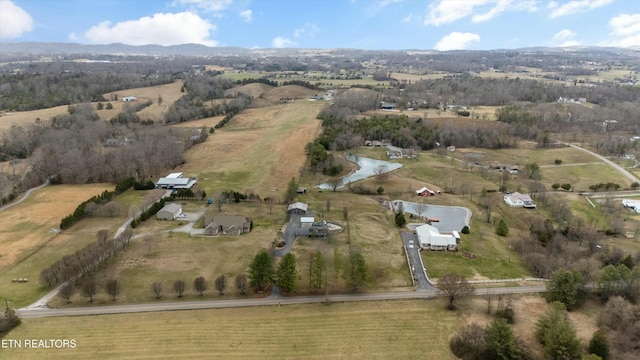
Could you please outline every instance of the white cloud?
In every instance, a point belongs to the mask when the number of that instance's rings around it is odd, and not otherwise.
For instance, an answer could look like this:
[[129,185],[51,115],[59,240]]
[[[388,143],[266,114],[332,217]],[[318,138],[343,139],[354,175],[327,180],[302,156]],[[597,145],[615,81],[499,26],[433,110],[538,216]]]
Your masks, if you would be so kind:
[[230,7],[234,0],[175,0],[174,5],[180,4],[183,5],[192,5],[198,8],[206,11],[215,12],[220,12]]
[[522,0],[516,0],[514,3],[514,0],[498,0],[495,6],[488,11],[482,14],[477,14],[472,17],[472,22],[477,23],[482,22],[490,20],[503,12],[508,11],[526,11],[533,12],[537,10],[536,2],[530,0],[526,1]]
[[607,5],[614,0],[574,0],[567,3],[560,5],[554,1],[548,4],[548,8],[552,10],[550,17],[553,18],[569,15],[581,12],[585,12]]
[[317,33],[318,33],[320,29],[314,24],[312,23],[305,23],[303,26],[294,30],[294,36],[295,38],[299,38],[303,36],[309,37],[313,37]]
[[33,30],[33,20],[30,14],[20,7],[16,5],[10,0],[0,0],[0,39],[16,38],[22,36],[23,33]]
[[374,1],[371,1],[365,11],[369,16],[373,16],[375,15],[386,7],[392,4],[401,2],[404,0],[378,0]]
[[295,42],[287,38],[280,36],[278,36],[272,40],[272,44],[274,48],[287,48],[295,46],[296,44]]
[[428,14],[424,21],[425,25],[431,25],[438,26],[455,21],[470,15],[473,11],[475,7],[487,4],[490,0],[440,0],[439,2],[430,4],[428,7]]
[[253,15],[252,10],[248,9],[240,12],[239,15],[245,22],[251,22],[253,19]]
[[609,25],[612,30],[610,33],[616,39],[613,41],[606,42],[600,45],[626,47],[636,47],[640,46],[640,14],[622,14],[613,18],[609,21]]
[[[179,13],[158,13],[150,17],[143,17],[139,19],[120,22],[112,25],[108,20],[92,27],[84,33],[84,37],[88,42],[101,44],[110,43],[122,43],[132,45],[142,45],[149,44],[170,45],[194,43],[210,46],[217,46],[217,41],[210,39],[210,32],[216,29],[215,25],[191,12],[183,12]],[[72,39],[76,34],[71,34]]]
[[456,50],[461,49],[465,49],[472,44],[480,41],[480,36],[477,34],[466,32],[452,32],[441,39],[434,47],[434,49],[441,51]]
[[576,33],[568,29],[563,29],[555,34],[553,37],[553,39],[558,41],[562,40],[569,39],[573,38],[576,34]]
[[[424,25],[429,25],[438,26],[456,21],[468,16],[472,16],[471,20],[475,23],[484,22],[492,19],[505,11],[528,11],[530,12],[537,11],[536,0],[440,0],[429,5],[427,9],[427,15],[424,21]],[[473,14],[482,11],[482,13]]]

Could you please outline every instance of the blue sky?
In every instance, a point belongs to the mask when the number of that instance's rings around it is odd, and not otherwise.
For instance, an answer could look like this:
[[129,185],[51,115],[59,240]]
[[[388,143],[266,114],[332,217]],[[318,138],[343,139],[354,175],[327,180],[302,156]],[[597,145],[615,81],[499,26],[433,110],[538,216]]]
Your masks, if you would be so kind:
[[36,41],[93,44],[123,43],[132,45],[153,44],[167,45],[197,43],[212,46],[236,46],[248,48],[329,48],[450,50],[459,49],[481,50],[547,46],[597,45],[602,46],[640,47],[640,0],[436,0],[427,1],[407,0],[0,0],[0,42]]

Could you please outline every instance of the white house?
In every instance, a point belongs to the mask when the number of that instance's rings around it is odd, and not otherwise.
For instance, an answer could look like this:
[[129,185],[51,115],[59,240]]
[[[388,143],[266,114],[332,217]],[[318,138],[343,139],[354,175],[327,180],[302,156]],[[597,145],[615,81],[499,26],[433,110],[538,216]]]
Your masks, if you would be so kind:
[[436,250],[453,251],[457,251],[457,240],[454,235],[446,234],[441,234],[437,228],[431,225],[426,224],[416,227],[416,231],[420,245],[422,249]]
[[504,202],[508,204],[509,206],[513,207],[536,208],[536,204],[533,201],[529,195],[518,193],[520,192],[516,192],[511,194],[506,194],[504,197]]
[[166,177],[160,178],[156,184],[157,188],[168,189],[188,189],[192,187],[197,181],[195,177],[184,177],[182,173],[171,173]]
[[174,220],[182,213],[182,209],[180,204],[174,203],[167,203],[162,209],[158,211],[157,215],[157,219],[162,220]]

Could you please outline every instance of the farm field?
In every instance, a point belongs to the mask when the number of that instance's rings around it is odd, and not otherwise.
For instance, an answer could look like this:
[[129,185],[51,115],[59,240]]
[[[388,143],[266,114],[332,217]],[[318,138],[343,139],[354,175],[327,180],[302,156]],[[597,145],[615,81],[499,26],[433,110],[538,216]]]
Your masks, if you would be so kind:
[[306,144],[314,139],[320,128],[320,121],[315,118],[323,103],[299,101],[257,109],[248,109],[237,115],[224,127],[218,130],[203,143],[196,146],[186,153],[186,164],[177,170],[189,174],[198,174],[199,182],[209,194],[219,190],[233,190],[244,192],[249,189],[263,197],[274,196],[280,200],[288,182],[292,177],[298,177],[306,160],[305,149]]
[[[40,271],[64,255],[72,253],[89,243],[95,241],[97,231],[104,228],[110,229],[113,233],[124,220],[117,218],[91,218],[81,222],[65,232],[57,234],[53,229],[57,229],[62,218],[73,212],[79,203],[107,189],[112,189],[112,185],[98,184],[89,185],[66,185],[50,186],[34,191],[30,197],[22,203],[3,211],[0,221],[0,294],[17,307],[26,306],[47,291],[39,283]],[[29,278],[29,283],[13,283],[12,278]]]
[[[149,100],[153,101],[152,105],[138,112],[138,116],[142,119],[150,119],[156,121],[160,120],[163,113],[179,98],[184,94],[179,91],[182,86],[182,81],[176,81],[174,83],[149,87],[138,88],[116,91],[102,95],[108,100],[101,103],[105,104],[110,102],[114,108],[110,110],[105,109],[96,111],[102,120],[109,120],[121,112],[125,103],[120,99],[125,96],[135,96],[138,98],[137,103]],[[35,123],[36,119],[40,119],[43,123],[49,121],[52,117],[68,113],[68,106],[64,105],[55,107],[44,109],[21,112],[0,113],[0,131],[5,131],[15,125],[20,126],[24,126]],[[110,101],[112,94],[118,94],[118,100]],[[163,103],[158,105],[157,101],[160,95],[163,99]],[[97,106],[97,102],[93,102],[92,105]]]
[[441,301],[383,301],[379,302],[319,304],[169,312],[83,317],[36,319],[25,319],[21,325],[10,333],[12,339],[48,339],[55,333],[55,338],[76,340],[76,349],[3,349],[2,355],[11,358],[31,359],[48,358],[68,358],[80,353],[85,357],[97,356],[111,358],[159,359],[185,356],[191,358],[240,358],[244,359],[285,358],[297,359],[322,358],[351,358],[455,359],[448,349],[448,340],[467,317],[461,313],[445,311]]

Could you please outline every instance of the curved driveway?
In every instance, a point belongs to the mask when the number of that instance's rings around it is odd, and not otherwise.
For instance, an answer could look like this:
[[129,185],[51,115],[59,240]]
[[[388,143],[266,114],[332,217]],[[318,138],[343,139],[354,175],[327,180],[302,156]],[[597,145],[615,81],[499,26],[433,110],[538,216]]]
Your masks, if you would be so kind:
[[620,165],[616,164],[603,156],[593,152],[580,146],[568,143],[564,143],[571,147],[582,151],[588,153],[593,156],[598,158],[615,169],[630,180],[632,182],[640,182],[638,178],[622,167]]
[[0,211],[2,211],[19,204],[26,200],[31,194],[33,191],[47,186],[49,185],[49,180],[46,181],[41,185],[27,190],[24,194],[20,199],[6,205],[2,207],[0,207]]

